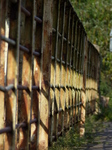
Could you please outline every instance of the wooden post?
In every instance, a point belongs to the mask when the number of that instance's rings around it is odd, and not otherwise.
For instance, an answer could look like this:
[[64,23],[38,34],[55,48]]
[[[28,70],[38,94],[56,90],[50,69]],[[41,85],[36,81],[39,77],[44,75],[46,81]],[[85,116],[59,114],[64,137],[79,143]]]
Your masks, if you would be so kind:
[[51,58],[51,49],[52,27],[52,17],[51,13],[52,9],[52,0],[44,0],[43,3],[43,24],[42,39],[41,56],[41,88],[40,86],[41,97],[39,103],[40,122],[39,127],[39,137],[38,146],[38,150],[43,150],[48,149],[48,136],[49,130],[48,126],[49,116],[49,107],[50,89],[50,76]]
[[81,103],[82,101],[81,109],[81,113],[80,128],[80,136],[83,136],[85,132],[85,115],[86,109],[85,111],[86,97],[86,78],[87,64],[87,38],[85,34],[84,35],[84,48],[83,63],[83,85],[81,95]]
[[[5,47],[5,43],[0,39],[0,86],[3,86],[3,88],[5,84],[4,83],[5,76],[4,75],[4,68],[5,60],[4,62],[5,58],[4,51]],[[4,0],[1,0],[0,3],[0,35],[5,35],[5,10],[6,8],[4,6]],[[2,91],[0,91],[0,129],[4,127],[5,120],[4,115],[5,115],[4,111],[6,110],[4,110],[5,98],[5,93]],[[4,135],[2,135],[4,134],[0,135],[0,149],[3,150],[4,148]]]

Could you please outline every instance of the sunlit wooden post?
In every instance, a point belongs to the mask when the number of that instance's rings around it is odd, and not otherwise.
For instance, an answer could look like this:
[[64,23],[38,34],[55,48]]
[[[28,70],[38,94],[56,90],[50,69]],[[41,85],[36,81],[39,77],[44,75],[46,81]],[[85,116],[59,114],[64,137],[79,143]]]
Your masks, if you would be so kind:
[[50,76],[51,58],[51,48],[52,41],[51,43],[52,37],[52,18],[51,14],[52,10],[52,0],[44,0],[43,3],[44,4],[43,9],[43,16],[42,39],[41,56],[41,88],[40,86],[41,97],[39,103],[39,115],[40,120],[39,127],[39,135],[38,146],[38,150],[44,150],[48,149],[48,135],[49,129],[48,125],[49,119],[49,108],[50,84]]
[[[5,79],[4,74],[4,57],[5,59],[4,54],[5,44],[0,38],[0,86],[4,86],[4,77]],[[3,11],[5,11],[3,7],[4,0],[1,0],[0,3],[0,36],[1,34],[4,35],[5,33],[5,20],[4,22],[5,16],[4,18],[5,12]],[[5,95],[3,91],[0,91],[0,128],[3,128],[4,126],[4,99]],[[0,148],[1,150],[5,147],[3,145],[4,139],[4,135],[1,135],[0,138]]]
[[83,81],[81,95],[81,103],[82,101],[81,109],[81,113],[80,128],[80,136],[83,136],[85,133],[85,118],[86,112],[85,107],[86,109],[85,105],[86,107],[86,78],[87,64],[87,45],[88,47],[87,42],[87,38],[85,34],[84,35],[84,48],[83,46],[84,50],[83,54],[84,52],[83,59]]

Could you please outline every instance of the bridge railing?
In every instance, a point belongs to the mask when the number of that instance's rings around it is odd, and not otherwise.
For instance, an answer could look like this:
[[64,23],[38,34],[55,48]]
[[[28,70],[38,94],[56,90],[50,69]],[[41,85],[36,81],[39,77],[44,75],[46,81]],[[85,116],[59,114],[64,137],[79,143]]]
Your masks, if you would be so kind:
[[28,149],[32,150],[37,148],[41,150],[43,149],[47,149],[48,143],[50,144],[72,126],[74,127],[78,122],[80,127],[80,135],[84,134],[85,116],[96,111],[96,100],[98,99],[99,87],[100,54],[92,44],[88,41],[86,33],[82,23],[79,19],[72,6],[68,0],[24,0],[1,0],[0,3],[0,97],[1,101],[0,106],[0,149]]

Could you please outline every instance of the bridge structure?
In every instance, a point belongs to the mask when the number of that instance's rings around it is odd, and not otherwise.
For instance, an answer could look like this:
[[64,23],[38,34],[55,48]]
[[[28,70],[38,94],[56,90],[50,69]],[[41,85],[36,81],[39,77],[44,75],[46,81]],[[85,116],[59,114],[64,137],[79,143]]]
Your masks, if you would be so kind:
[[86,33],[82,23],[79,19],[69,0],[1,0],[0,3],[0,115],[0,150],[7,150],[24,149],[31,150],[37,149],[41,150],[48,149],[48,146],[71,127],[75,128],[76,124],[79,124],[80,131],[80,135],[83,136],[85,131],[84,126],[86,116],[96,111],[97,107],[96,101],[99,99],[100,61],[100,55],[98,51],[92,43],[88,41]]

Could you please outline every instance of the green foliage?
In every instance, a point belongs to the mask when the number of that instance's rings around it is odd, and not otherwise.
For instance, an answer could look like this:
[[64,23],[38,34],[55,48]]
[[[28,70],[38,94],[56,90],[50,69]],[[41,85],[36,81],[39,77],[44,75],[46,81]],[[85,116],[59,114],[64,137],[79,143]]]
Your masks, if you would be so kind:
[[[101,121],[112,121],[112,97],[111,97],[110,96],[109,105],[109,106],[105,108],[104,106],[103,108],[101,104],[99,104],[100,111],[96,117],[96,120],[100,119],[99,118],[103,120]],[[112,93],[111,95],[112,96]]]
[[71,0],[73,4],[74,8],[78,15],[80,19],[83,23],[88,36],[88,38],[91,42],[100,46],[101,53],[103,54],[104,52],[109,50],[109,37],[110,31],[112,27],[112,14],[111,16],[112,10],[112,3],[110,3],[110,0],[98,0],[100,1],[92,0],[81,0],[77,1],[75,0]]
[[71,0],[72,4],[73,4],[74,8],[83,24],[87,33],[88,38],[92,43],[97,45],[100,47],[100,51],[102,56],[102,70],[101,68],[102,73],[101,82],[102,80],[101,87],[101,94],[108,95],[108,97],[110,93],[110,97],[112,95],[110,91],[111,89],[112,91],[111,85],[109,85],[109,83],[110,81],[112,85],[112,53],[109,52],[110,33],[110,31],[112,27],[112,4],[111,0],[75,0]]
[[76,148],[77,146],[77,148],[81,146],[82,144],[86,144],[87,143],[85,137],[80,138],[79,134],[78,133],[78,128],[77,126],[74,130],[73,128],[65,134],[64,135],[64,136],[59,138],[56,143],[54,143],[52,147],[49,148],[49,150],[70,150],[74,149],[74,146]]
[[111,83],[107,80],[105,75],[102,73],[101,74],[101,78],[100,89],[101,95],[103,95],[107,96],[112,97],[111,90],[112,90],[111,85]]
[[103,127],[102,122],[101,120],[97,120],[96,122],[96,115],[92,115],[94,116],[91,116],[87,118],[86,117],[85,130],[86,130],[85,135],[84,137],[80,137],[78,133],[79,128],[77,127],[79,126],[75,126],[75,128],[71,128],[71,130],[67,132],[64,136],[59,138],[56,143],[53,143],[53,146],[48,149],[51,150],[69,150],[80,149],[80,147],[84,147],[87,146],[88,143],[96,143],[96,141],[94,141],[95,137],[94,139],[94,135],[97,131],[101,131]]

